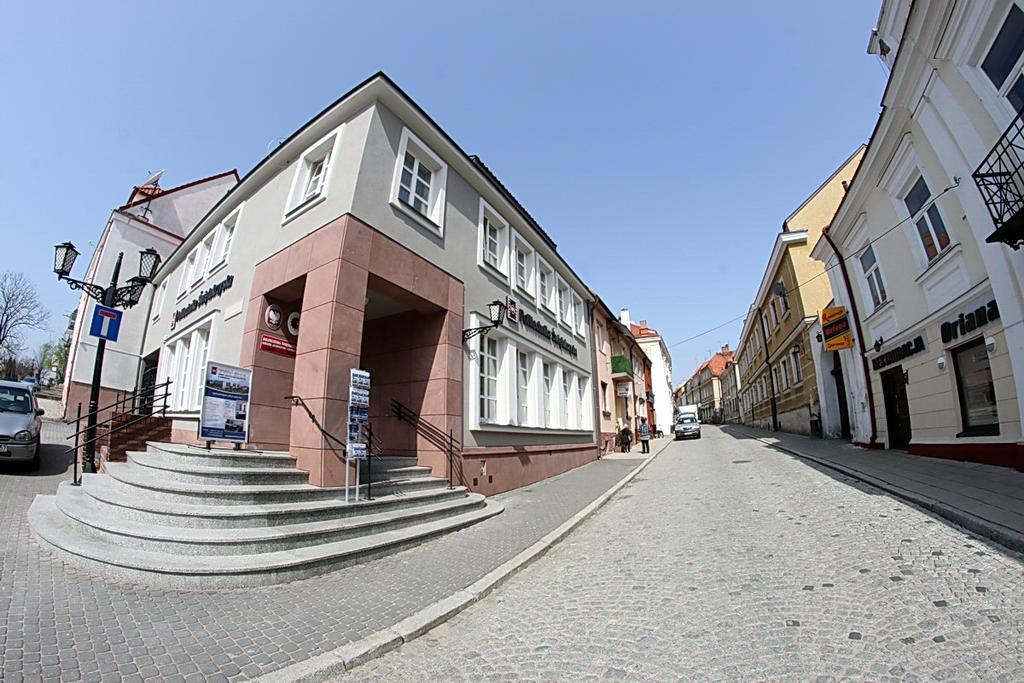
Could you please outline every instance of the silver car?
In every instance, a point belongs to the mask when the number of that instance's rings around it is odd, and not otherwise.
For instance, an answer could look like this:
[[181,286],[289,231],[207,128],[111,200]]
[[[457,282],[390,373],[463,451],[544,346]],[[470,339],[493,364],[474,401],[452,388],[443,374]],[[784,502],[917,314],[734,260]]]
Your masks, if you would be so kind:
[[677,440],[688,438],[701,438],[701,429],[699,421],[693,415],[682,415],[677,421],[674,427],[674,438]]
[[44,411],[38,407],[34,393],[30,387],[20,382],[0,381],[0,463],[7,461],[27,462],[35,466],[39,463],[41,417]]

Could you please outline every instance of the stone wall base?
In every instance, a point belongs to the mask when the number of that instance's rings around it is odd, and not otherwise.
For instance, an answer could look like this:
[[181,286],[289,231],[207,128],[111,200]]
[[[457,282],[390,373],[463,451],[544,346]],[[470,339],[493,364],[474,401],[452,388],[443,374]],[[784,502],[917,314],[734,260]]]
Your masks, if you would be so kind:
[[487,495],[493,495],[531,484],[594,461],[598,458],[598,446],[594,442],[580,444],[466,448],[462,454],[461,473],[464,484],[474,491]]
[[915,443],[911,442],[908,449],[909,454],[963,461],[974,462],[1003,467],[1010,467],[1024,472],[1024,444],[1012,442],[998,443],[969,443],[957,444]]

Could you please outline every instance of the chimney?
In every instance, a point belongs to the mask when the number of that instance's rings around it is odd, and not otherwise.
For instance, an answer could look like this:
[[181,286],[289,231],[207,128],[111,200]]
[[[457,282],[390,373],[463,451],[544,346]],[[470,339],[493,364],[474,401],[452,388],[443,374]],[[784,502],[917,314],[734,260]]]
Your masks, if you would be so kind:
[[643,328],[646,328],[648,325],[646,320],[642,320],[640,321],[639,321],[638,325]]
[[722,354],[728,354],[730,349],[729,348],[729,343],[728,345],[727,343],[722,346],[721,351]]
[[628,308],[622,308],[620,311],[619,319],[621,323],[627,326],[631,324],[630,316],[630,312]]

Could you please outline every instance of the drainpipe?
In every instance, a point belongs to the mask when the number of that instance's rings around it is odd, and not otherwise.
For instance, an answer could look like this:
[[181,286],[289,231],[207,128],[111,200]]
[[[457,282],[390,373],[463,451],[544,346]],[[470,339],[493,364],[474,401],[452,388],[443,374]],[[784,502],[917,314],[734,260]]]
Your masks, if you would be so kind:
[[768,343],[768,339],[765,333],[767,326],[762,309],[758,305],[758,313],[761,324],[761,331],[766,358],[765,364],[767,369],[767,375],[771,389],[770,403],[772,416],[772,431],[779,431],[778,422],[776,393],[776,389],[772,372],[772,366],[769,360],[771,353]]
[[864,338],[861,327],[861,320],[857,308],[856,299],[853,294],[845,259],[830,236],[828,225],[823,230],[823,235],[837,257],[842,274],[848,300],[854,320],[866,386],[870,425],[869,448],[876,447],[877,437],[875,407],[873,399],[873,391]]

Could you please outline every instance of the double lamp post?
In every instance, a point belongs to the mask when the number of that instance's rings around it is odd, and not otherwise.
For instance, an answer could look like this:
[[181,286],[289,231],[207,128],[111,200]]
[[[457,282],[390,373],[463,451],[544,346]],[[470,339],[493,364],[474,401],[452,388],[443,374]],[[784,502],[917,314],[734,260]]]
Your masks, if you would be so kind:
[[[72,290],[81,290],[105,307],[129,309],[139,303],[146,285],[151,282],[159,266],[161,257],[152,247],[140,251],[139,274],[130,278],[121,286],[117,286],[124,252],[118,253],[110,283],[107,287],[69,277],[79,253],[72,243],[66,242],[55,246],[54,272],[60,280],[66,281]],[[86,423],[85,454],[83,468],[84,473],[96,473],[95,449],[98,406],[106,342],[106,338],[100,337],[97,343]]]

